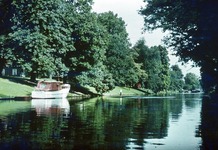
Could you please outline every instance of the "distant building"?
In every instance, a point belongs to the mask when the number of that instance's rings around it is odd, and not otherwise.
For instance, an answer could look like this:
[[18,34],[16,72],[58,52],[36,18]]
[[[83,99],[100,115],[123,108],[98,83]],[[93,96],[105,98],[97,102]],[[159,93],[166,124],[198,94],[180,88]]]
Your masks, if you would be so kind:
[[3,67],[2,74],[2,76],[16,76],[25,77],[24,71],[22,70],[21,66],[15,63],[8,63],[7,65]]

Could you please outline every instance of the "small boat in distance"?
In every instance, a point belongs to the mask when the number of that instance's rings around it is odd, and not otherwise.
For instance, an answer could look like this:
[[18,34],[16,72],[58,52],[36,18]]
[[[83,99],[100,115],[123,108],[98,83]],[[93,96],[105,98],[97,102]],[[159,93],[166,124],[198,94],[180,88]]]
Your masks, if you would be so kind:
[[191,93],[200,93],[202,91],[199,89],[194,89],[196,90],[192,90]]
[[45,99],[50,98],[48,99],[56,98],[60,99],[61,98],[66,98],[69,92],[70,88],[70,84],[63,84],[59,81],[47,81],[43,80],[45,81],[39,81],[35,90],[33,91],[32,92],[32,98],[37,99]]

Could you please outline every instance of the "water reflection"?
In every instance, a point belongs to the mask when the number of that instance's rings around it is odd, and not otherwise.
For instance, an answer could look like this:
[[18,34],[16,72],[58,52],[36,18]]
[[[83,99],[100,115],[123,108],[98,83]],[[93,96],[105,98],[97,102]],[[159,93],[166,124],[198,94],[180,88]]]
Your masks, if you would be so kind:
[[202,104],[201,119],[201,123],[197,129],[196,130],[196,137],[202,137],[202,149],[208,150],[213,150],[218,149],[218,142],[217,144],[218,138],[218,100],[217,102],[218,97],[208,98],[210,97],[203,97]]
[[[213,122],[207,119],[212,112],[208,112],[205,104],[201,109],[201,95],[193,94],[181,94],[163,98],[159,97],[152,98],[140,97],[123,98],[101,97],[91,99],[78,102],[71,100],[64,99],[56,100],[32,100],[29,104],[29,108],[22,111],[9,113],[5,115],[6,120],[0,120],[0,149],[11,149],[15,148],[24,149],[131,149],[129,148],[138,149],[199,149],[204,147],[208,142],[207,140],[210,136],[206,136],[207,129]],[[213,114],[213,120],[217,116]],[[210,140],[214,139],[215,133]],[[212,135],[211,130],[216,128],[211,128],[210,135]]]
[[66,118],[70,112],[70,106],[68,101],[65,97],[64,99],[32,99],[31,104],[32,108],[35,108],[37,115],[38,116],[46,115],[49,116],[53,116],[53,117],[61,114],[65,116]]
[[7,100],[0,100],[0,119],[6,118],[4,117],[10,114],[21,112],[23,111],[24,112],[26,111],[31,107],[31,103],[28,101],[23,101]]

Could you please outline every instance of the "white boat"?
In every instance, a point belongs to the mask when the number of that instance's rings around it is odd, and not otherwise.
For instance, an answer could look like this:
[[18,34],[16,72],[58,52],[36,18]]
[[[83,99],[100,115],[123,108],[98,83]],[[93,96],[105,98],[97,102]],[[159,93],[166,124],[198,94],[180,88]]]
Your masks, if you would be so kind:
[[63,84],[59,81],[39,81],[35,90],[33,92],[32,90],[32,95],[31,95],[33,99],[39,99],[37,98],[43,99],[47,99],[58,98],[58,99],[62,98],[66,98],[69,92],[70,88],[70,84]]

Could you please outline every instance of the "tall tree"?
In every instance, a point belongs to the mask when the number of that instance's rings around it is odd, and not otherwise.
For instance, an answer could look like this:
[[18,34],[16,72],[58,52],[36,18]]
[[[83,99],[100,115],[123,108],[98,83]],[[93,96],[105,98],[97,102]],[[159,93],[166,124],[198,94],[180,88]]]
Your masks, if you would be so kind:
[[108,91],[114,88],[114,81],[111,76],[107,69],[103,64],[106,58],[105,55],[108,44],[108,34],[106,30],[98,21],[97,14],[91,12],[91,8],[92,0],[86,1],[79,0],[81,1],[67,1],[67,12],[65,17],[68,25],[70,28],[74,43],[75,51],[68,51],[65,62],[68,67],[69,67],[70,71],[69,76],[70,82],[74,84],[74,85],[78,83],[83,84],[87,84],[95,88],[97,92],[102,92],[102,90]]
[[136,73],[136,75],[138,79],[137,78],[138,82],[139,83],[140,83],[143,88],[145,87],[144,84],[147,80],[148,78],[148,74],[144,71],[146,70],[141,69],[143,68],[143,63],[138,61],[139,57],[139,50],[138,48],[134,46],[134,48],[133,46],[130,50],[130,55],[132,59],[132,61],[134,65],[134,67],[133,68]]
[[184,84],[183,77],[184,75],[182,74],[182,70],[180,69],[178,65],[172,65],[170,69],[170,77],[171,83],[169,89],[172,90],[178,91],[182,91]]
[[200,88],[200,84],[199,80],[198,80],[196,75],[193,73],[187,73],[185,77],[184,76],[185,82],[184,89],[191,90],[199,89]]
[[[6,60],[12,55],[10,49],[7,49],[7,47],[9,44],[7,38],[8,40],[8,35],[11,31],[12,24],[10,20],[12,18],[14,11],[13,7],[12,6],[12,1],[14,0],[1,0],[0,3],[0,29],[1,27],[0,34],[0,76],[2,75],[2,71],[4,66],[5,66]],[[7,54],[9,53],[10,53],[11,54]]]
[[121,19],[123,18],[118,18],[117,14],[113,14],[115,13],[111,12],[102,13],[98,15],[98,21],[104,26],[108,33],[108,46],[106,50],[106,60],[104,63],[107,67],[109,71],[113,76],[116,82],[116,84],[120,84],[122,85],[127,84],[131,84],[131,82],[138,82],[135,71],[132,69],[134,65],[133,61],[131,61],[131,57],[129,56],[130,52],[130,45],[128,37],[128,33],[126,31],[126,27],[125,22]]
[[135,61],[138,63],[142,63],[142,69],[148,74],[148,78],[145,83],[145,87],[150,89],[156,92],[160,91],[162,86],[162,82],[160,77],[159,76],[159,75],[161,71],[161,60],[160,53],[159,49],[155,46],[156,47],[147,48],[149,47],[145,45],[145,39],[141,39],[139,40],[138,40],[134,47],[139,49],[138,52],[139,56],[137,60]]
[[[198,0],[200,1],[192,0],[177,0],[173,1],[169,0],[146,0],[146,7],[142,8],[139,13],[144,16],[145,26],[144,30],[153,30],[158,28],[162,28],[165,32],[166,30],[170,31],[170,35],[165,39],[165,43],[170,47],[174,49],[176,55],[179,56],[185,62],[192,60],[201,67],[202,77],[205,89],[209,89],[210,86],[214,86],[218,84],[218,55],[217,51],[218,29],[217,27],[218,23],[218,1],[210,0]],[[218,86],[215,87],[218,89]]]
[[68,69],[64,63],[64,59],[68,51],[75,51],[73,40],[70,33],[71,33],[67,26],[64,22],[64,4],[62,0],[49,0],[45,1],[41,0],[20,0],[11,2],[15,11],[14,15],[11,19],[13,24],[12,31],[9,35],[10,42],[11,44],[9,48],[12,50],[13,57],[9,58],[22,65],[23,69],[26,69],[27,71],[31,71],[31,79],[35,81],[35,74],[41,73],[47,74],[48,72],[54,74],[58,72],[67,72]]
[[[15,1],[15,0],[10,3],[11,9],[8,14],[13,14],[9,19],[12,25],[12,26],[7,38],[9,43],[8,47],[0,49],[1,55],[4,51],[4,56],[22,65],[22,68],[28,71],[31,71],[31,79],[35,80],[37,74],[48,74],[46,73],[54,74],[58,73],[64,76],[68,72],[78,75],[86,74],[88,72],[95,75],[90,78],[90,74],[87,78],[91,80],[94,78],[100,82],[104,82],[112,75],[107,74],[107,70],[104,66],[97,68],[102,65],[105,58],[105,54],[108,43],[107,32],[103,26],[97,22],[97,14],[91,12],[91,5],[93,4],[92,0],[76,0],[78,1],[70,0],[66,1],[62,0],[50,0],[46,1],[40,0],[21,0]],[[104,80],[100,80],[101,77],[94,74],[100,70],[105,73]],[[69,79],[74,79],[74,81],[79,82],[75,76]],[[107,90],[111,88],[114,80],[109,80],[112,82]],[[5,17],[0,18],[5,22]],[[6,43],[5,41],[1,40],[1,43]],[[4,5],[0,3],[0,7]]]
[[167,49],[159,45],[158,47],[157,47],[160,52],[161,64],[161,70],[159,74],[160,77],[162,82],[162,87],[161,85],[162,90],[168,90],[168,89],[170,85],[170,79],[169,66],[169,62],[168,51],[166,50]]

